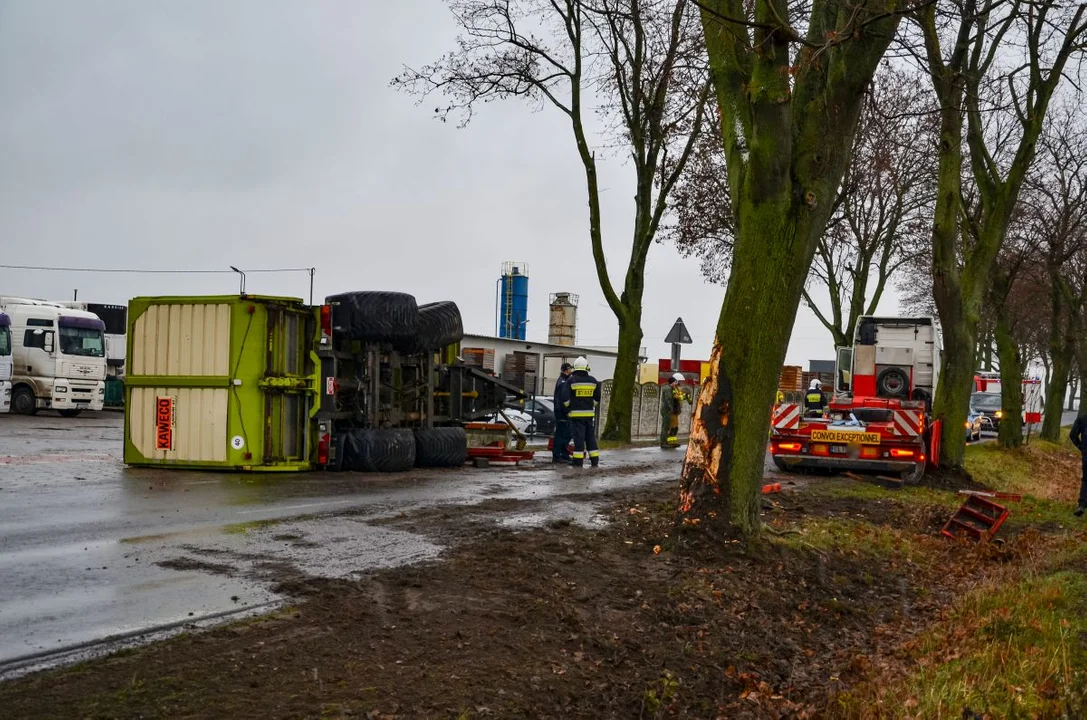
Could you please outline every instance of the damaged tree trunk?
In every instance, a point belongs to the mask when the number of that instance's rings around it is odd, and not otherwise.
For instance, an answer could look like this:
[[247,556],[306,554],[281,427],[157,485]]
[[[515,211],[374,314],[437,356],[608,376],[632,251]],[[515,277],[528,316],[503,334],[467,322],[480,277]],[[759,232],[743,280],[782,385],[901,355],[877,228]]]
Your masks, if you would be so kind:
[[780,223],[785,211],[769,204],[761,212],[767,224],[752,222],[741,225],[777,238],[792,237],[792,241],[776,247],[738,242],[729,288],[718,323],[715,343],[710,359],[711,372],[701,392],[695,413],[684,470],[680,511],[682,523],[701,526],[718,534],[725,533],[729,524],[747,534],[759,528],[759,492],[763,478],[769,417],[787,345],[793,326],[806,273],[804,243],[814,243],[818,236],[809,229]]
[[[755,0],[750,5],[734,0],[703,1],[699,5],[721,125],[736,234],[732,268],[717,327],[709,374],[697,402],[684,468],[677,520],[684,527],[696,526],[718,537],[733,528],[748,535],[760,530],[759,493],[763,476],[768,425],[777,383],[811,261],[846,170],[865,91],[897,28],[896,3],[861,0],[845,15],[834,0],[813,0],[806,39],[781,19],[792,16],[787,0]],[[795,58],[790,55],[794,43],[804,45]],[[850,38],[842,42],[827,41],[832,37]]]

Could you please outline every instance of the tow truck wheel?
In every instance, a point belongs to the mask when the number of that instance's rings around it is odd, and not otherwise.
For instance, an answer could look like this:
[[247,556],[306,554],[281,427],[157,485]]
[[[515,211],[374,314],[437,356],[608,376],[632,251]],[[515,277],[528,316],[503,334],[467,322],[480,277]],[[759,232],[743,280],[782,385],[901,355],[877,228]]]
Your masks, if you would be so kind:
[[919,484],[924,475],[925,469],[925,462],[921,462],[915,464],[912,470],[906,471],[901,473],[901,478],[905,484],[911,485],[915,485]]
[[82,411],[81,409],[65,409],[57,411],[62,417],[69,418],[77,417]]
[[11,404],[11,408],[15,413],[23,415],[35,415],[37,411],[36,400],[33,391],[27,385],[20,385],[14,389]]
[[791,467],[778,457],[775,456],[772,458],[775,465],[780,471],[784,472],[791,473],[795,472],[794,468]]

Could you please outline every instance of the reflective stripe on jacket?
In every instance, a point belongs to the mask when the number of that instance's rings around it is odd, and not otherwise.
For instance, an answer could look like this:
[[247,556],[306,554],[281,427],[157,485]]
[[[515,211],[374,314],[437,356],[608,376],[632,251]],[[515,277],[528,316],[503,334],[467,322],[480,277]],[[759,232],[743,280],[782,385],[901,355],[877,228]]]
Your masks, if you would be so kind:
[[591,419],[595,417],[597,404],[600,400],[600,387],[599,382],[585,371],[575,371],[570,377],[568,382],[561,389],[562,400],[561,405],[567,410],[569,419]]

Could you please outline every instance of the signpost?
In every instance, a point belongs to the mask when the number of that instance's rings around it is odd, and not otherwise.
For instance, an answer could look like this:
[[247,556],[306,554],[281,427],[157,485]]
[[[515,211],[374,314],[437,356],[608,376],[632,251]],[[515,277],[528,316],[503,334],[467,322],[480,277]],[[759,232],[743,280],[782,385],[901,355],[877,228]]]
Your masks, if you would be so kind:
[[692,344],[693,341],[681,317],[677,318],[676,322],[665,338],[665,342],[671,344],[671,366],[673,373],[678,372],[680,364],[680,349],[681,344]]

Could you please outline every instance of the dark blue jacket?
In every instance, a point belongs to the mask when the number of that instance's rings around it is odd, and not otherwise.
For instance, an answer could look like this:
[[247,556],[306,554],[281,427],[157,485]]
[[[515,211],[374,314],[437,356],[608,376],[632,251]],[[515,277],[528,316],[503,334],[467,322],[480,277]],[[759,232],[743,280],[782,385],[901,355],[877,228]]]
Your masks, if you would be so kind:
[[1087,455],[1087,426],[1087,414],[1078,416],[1072,426],[1069,437],[1072,443],[1085,455]]
[[570,376],[561,374],[556,382],[553,395],[554,401],[554,409],[556,420],[563,420],[567,419],[567,409],[562,404],[562,387],[569,383]]
[[586,372],[576,370],[570,377],[568,382],[560,388],[560,394],[556,401],[556,406],[564,407],[570,419],[594,419],[596,407],[601,398],[600,386],[598,381]]

